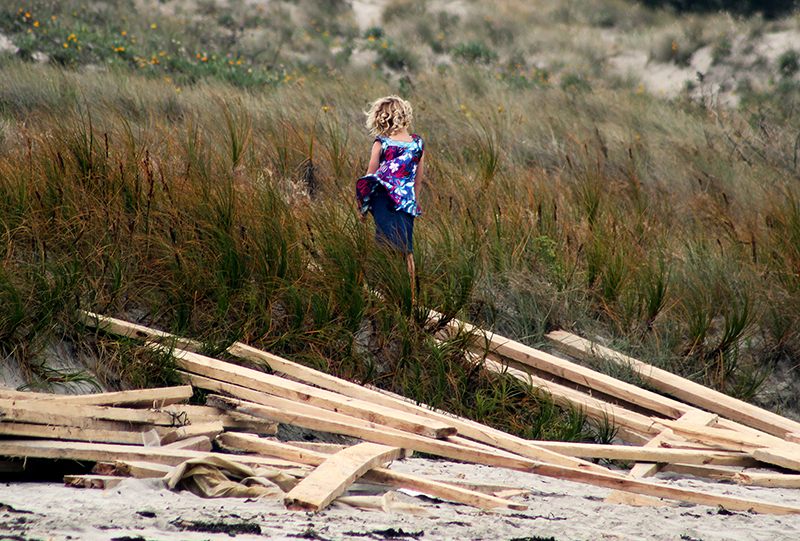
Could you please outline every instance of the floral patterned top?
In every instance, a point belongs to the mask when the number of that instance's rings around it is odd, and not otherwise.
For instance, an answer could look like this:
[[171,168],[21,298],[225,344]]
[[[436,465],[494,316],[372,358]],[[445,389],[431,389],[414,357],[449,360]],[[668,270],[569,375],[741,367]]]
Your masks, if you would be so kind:
[[375,190],[379,184],[385,187],[389,195],[395,203],[395,210],[401,210],[415,216],[422,214],[416,199],[415,183],[417,168],[423,154],[424,146],[422,139],[416,135],[411,135],[413,141],[407,142],[394,140],[387,137],[376,137],[375,141],[381,144],[380,164],[376,172],[359,179],[356,188],[360,211],[363,215],[370,210],[370,201]]

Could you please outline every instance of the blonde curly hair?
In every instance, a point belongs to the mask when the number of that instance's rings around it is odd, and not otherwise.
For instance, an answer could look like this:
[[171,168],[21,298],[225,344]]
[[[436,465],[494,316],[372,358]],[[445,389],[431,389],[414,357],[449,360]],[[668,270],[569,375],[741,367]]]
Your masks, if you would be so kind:
[[377,136],[390,136],[400,130],[406,128],[411,124],[412,116],[412,109],[410,104],[405,100],[395,95],[391,95],[377,100],[373,102],[365,113],[367,115],[366,126],[370,133]]

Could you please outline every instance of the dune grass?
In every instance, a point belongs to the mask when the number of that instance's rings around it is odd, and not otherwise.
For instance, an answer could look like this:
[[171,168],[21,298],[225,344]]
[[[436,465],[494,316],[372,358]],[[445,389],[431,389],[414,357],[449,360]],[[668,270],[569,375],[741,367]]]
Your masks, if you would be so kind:
[[[666,102],[599,79],[579,68],[557,85],[541,67],[503,64],[510,49],[527,43],[517,20],[543,18],[542,11],[513,11],[511,2],[491,20],[435,16],[413,29],[459,60],[441,70],[421,70],[405,78],[375,76],[375,69],[339,66],[267,69],[261,79],[207,72],[202,56],[167,74],[159,63],[81,69],[79,61],[42,66],[12,58],[3,59],[0,89],[0,347],[43,381],[53,378],[40,356],[52,340],[70,340],[81,355],[95,356],[99,376],[110,386],[153,386],[175,381],[170,363],[130,344],[92,335],[75,326],[75,310],[84,309],[124,317],[202,340],[208,353],[218,354],[237,339],[356,381],[375,384],[423,402],[530,437],[607,440],[612,428],[589,426],[579,412],[562,411],[509,378],[490,376],[465,353],[468,335],[438,341],[427,309],[473,322],[534,346],[556,327],[602,338],[641,358],[736,396],[754,400],[773,365],[800,352],[800,253],[800,210],[795,137],[800,123],[788,93],[760,93],[736,111],[687,100]],[[419,283],[411,285],[403,259],[375,248],[371,226],[357,219],[352,182],[366,170],[370,140],[363,128],[363,108],[373,98],[398,91],[409,97],[415,108],[414,130],[426,140],[426,177],[415,241]],[[386,30],[354,35],[347,10],[337,8],[323,26],[309,26],[317,38],[362,40],[367,47],[412,23],[402,12],[384,14]],[[632,17],[664,17],[606,1],[606,21],[589,17],[602,11],[548,12],[545,24],[634,24]],[[269,29],[287,45],[303,36],[280,34],[279,16]],[[460,47],[448,32],[460,24],[469,30]],[[153,45],[171,34],[152,34]],[[118,28],[106,19],[96,28]],[[7,7],[4,17],[21,16]]]

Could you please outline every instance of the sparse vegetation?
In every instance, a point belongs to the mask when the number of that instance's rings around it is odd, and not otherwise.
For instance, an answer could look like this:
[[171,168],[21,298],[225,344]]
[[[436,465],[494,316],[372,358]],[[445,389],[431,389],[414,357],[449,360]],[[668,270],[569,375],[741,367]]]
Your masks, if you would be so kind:
[[[359,31],[345,2],[336,2],[318,19],[302,0],[292,15],[279,6],[247,12],[206,2],[203,17],[64,2],[3,5],[0,15],[17,50],[0,59],[0,304],[0,356],[17,359],[42,381],[53,377],[39,355],[53,340],[68,341],[80,355],[95,357],[100,380],[112,386],[163,385],[173,380],[170,363],[123,343],[97,339],[74,324],[77,308],[117,315],[202,340],[211,353],[238,339],[351,379],[374,384],[529,437],[608,440],[614,427],[588,425],[578,412],[564,412],[510,379],[491,377],[465,354],[466,335],[437,342],[427,309],[472,321],[536,346],[555,327],[608,338],[638,357],[743,398],[755,399],[772,366],[800,352],[800,255],[796,89],[788,56],[771,68],[781,84],[745,85],[739,110],[687,99],[669,102],[614,82],[582,48],[567,48],[557,60],[548,59],[567,28],[588,21],[603,28],[628,24],[615,2],[602,2],[603,16],[565,4],[545,15],[512,0],[474,18],[429,10],[424,2],[402,3],[383,15],[381,26]],[[374,248],[371,230],[355,216],[352,182],[365,171],[370,138],[362,130],[364,104],[387,93],[404,93],[415,106],[415,130],[426,139],[427,180],[416,237],[419,283],[415,304],[404,262]],[[685,63],[706,40],[704,18],[670,36],[664,31],[664,60]],[[735,42],[720,36],[718,62],[726,62]],[[542,32],[521,35],[521,20],[540,21]],[[441,69],[425,69],[433,57]]]

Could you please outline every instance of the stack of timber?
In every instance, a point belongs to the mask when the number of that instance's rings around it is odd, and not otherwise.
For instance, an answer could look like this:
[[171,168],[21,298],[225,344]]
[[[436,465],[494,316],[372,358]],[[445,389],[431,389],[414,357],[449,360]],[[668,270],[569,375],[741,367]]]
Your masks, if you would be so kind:
[[[800,429],[787,419],[774,420],[768,412],[749,412],[749,422],[688,401],[685,396],[671,400],[496,335],[477,333],[464,323],[452,323],[448,332],[475,332],[474,355],[491,370],[511,373],[550,395],[559,403],[579,408],[598,419],[613,422],[629,445],[575,444],[525,440],[481,424],[416,405],[384,391],[355,384],[237,342],[226,353],[255,365],[269,368],[272,374],[198,354],[197,344],[144,326],[85,312],[83,323],[101,331],[143,340],[151,347],[172,353],[185,384],[149,401],[129,395],[49,398],[0,395],[0,400],[10,401],[0,425],[35,424],[32,412],[51,402],[60,404],[40,420],[58,415],[72,419],[69,431],[59,430],[57,436],[36,431],[9,433],[13,438],[0,439],[0,457],[64,458],[97,462],[99,474],[171,477],[175,467],[189,460],[208,459],[234,461],[248,467],[273,467],[290,472],[298,482],[285,490],[284,501],[289,509],[321,510],[357,479],[391,486],[409,488],[436,497],[489,509],[499,508],[524,509],[526,505],[454,483],[394,472],[385,465],[416,451],[451,459],[512,469],[615,489],[610,500],[654,505],[673,500],[736,510],[778,514],[800,514],[800,508],[681,488],[643,479],[662,468],[718,479],[771,486],[798,486],[797,475],[782,473],[784,469],[800,471],[800,447],[794,438]],[[266,437],[277,423],[353,437],[363,442],[353,446],[316,448]],[[167,404],[190,396],[193,387],[208,392],[206,406]],[[636,462],[630,473],[591,462],[588,458]],[[93,429],[106,433],[121,432],[126,426],[127,440],[99,439]],[[70,481],[85,486],[101,486],[106,480],[86,477]],[[553,339],[577,348],[576,336],[551,335]],[[105,410],[134,411],[125,417],[103,417]],[[146,446],[141,434],[157,435],[157,445]],[[68,400],[88,409],[66,413]],[[212,442],[215,449],[239,452],[235,455],[210,452]],[[93,423],[117,422],[119,429]],[[132,409],[134,403],[147,409]]]

